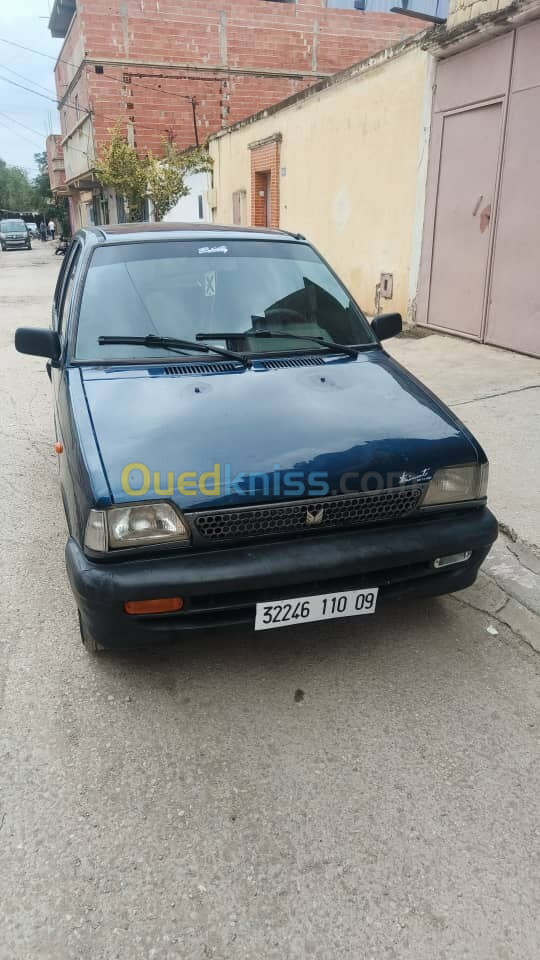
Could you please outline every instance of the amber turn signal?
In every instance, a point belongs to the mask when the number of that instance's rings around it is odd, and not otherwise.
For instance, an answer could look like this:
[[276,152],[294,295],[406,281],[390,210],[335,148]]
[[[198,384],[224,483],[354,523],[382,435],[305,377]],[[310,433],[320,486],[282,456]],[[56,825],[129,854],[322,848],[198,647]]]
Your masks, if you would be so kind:
[[64,448],[62,443],[58,441],[54,443],[54,449],[57,454],[59,454],[63,453]]
[[183,606],[183,599],[179,597],[167,598],[133,601],[128,601],[124,603],[124,611],[128,614],[153,614],[180,611]]

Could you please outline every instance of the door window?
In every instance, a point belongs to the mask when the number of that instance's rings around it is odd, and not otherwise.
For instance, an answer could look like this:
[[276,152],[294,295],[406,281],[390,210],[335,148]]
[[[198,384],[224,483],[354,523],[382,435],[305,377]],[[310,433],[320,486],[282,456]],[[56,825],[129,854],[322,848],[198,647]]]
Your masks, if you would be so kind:
[[80,244],[77,244],[73,250],[67,267],[58,314],[58,329],[59,333],[63,332],[64,325],[67,320],[73,292],[74,279],[81,249]]
[[53,298],[53,328],[58,330],[58,320],[62,291],[64,285],[64,281],[70,260],[71,249],[66,252],[58,277]]

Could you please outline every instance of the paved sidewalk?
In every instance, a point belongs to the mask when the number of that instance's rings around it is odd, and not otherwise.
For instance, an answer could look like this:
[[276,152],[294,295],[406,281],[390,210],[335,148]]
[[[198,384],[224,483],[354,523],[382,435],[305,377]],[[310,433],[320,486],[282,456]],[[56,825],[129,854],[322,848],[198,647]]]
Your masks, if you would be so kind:
[[492,622],[490,629],[500,630],[509,625],[515,636],[540,653],[540,487],[538,480],[540,461],[540,360],[454,337],[433,334],[421,338],[404,336],[388,342],[387,351],[427,385],[455,411],[483,445],[490,462],[489,504],[499,520],[501,532],[473,587],[456,595],[459,601],[490,615]]
[[538,476],[540,468],[540,360],[459,338],[434,334],[420,339],[416,337],[400,337],[385,344],[389,353],[426,384],[453,409],[483,445],[490,463],[489,502],[503,528],[514,532],[518,539],[530,545],[540,546],[540,485]]

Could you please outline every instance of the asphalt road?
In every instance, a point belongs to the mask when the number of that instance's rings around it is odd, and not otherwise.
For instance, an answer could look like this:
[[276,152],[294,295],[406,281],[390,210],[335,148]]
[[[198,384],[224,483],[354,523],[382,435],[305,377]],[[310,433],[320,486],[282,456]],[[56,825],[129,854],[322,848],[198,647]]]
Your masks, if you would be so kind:
[[394,960],[536,960],[540,953],[538,885],[538,731],[536,655],[498,623],[496,636],[488,632],[489,617],[455,598],[389,606],[375,616],[264,633],[208,635],[170,649],[91,659],[82,647],[62,561],[65,530],[57,482],[49,385],[42,360],[17,356],[11,342],[16,324],[49,325],[50,298],[58,265],[50,245],[36,244],[34,251],[0,254],[0,462],[3,509],[0,514],[1,640],[0,956],[6,960],[168,960],[172,958],[228,960]]

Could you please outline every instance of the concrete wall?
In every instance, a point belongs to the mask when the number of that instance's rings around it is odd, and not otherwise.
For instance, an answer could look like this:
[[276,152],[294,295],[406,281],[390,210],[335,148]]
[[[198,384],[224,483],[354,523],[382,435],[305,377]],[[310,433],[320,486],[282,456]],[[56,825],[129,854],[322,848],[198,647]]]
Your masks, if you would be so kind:
[[474,18],[483,14],[498,11],[508,6],[515,0],[450,0],[447,22],[448,29],[461,23]]
[[65,191],[65,171],[63,153],[61,143],[61,136],[52,134],[46,138],[46,146],[47,162],[51,188],[53,194]]
[[[186,184],[190,191],[188,195],[180,199],[178,203],[165,215],[164,220],[170,222],[190,223],[195,222],[209,222],[211,218],[211,212],[208,205],[207,196],[211,181],[211,176],[207,173],[197,173],[186,178]],[[199,197],[202,197],[203,218],[199,217]]]
[[95,151],[92,121],[90,115],[86,114],[72,130],[67,138],[62,140],[66,182],[81,177],[95,166]]
[[280,172],[280,227],[305,234],[337,270],[366,312],[375,311],[375,289],[382,272],[393,273],[393,299],[381,300],[380,311],[397,310],[408,316],[415,295],[423,213],[423,203],[431,98],[431,59],[414,41],[399,53],[400,47],[374,59],[376,64],[354,68],[319,92],[313,92],[278,111],[219,134],[209,142],[214,163],[215,221],[233,223],[233,192],[243,190],[247,191],[247,209],[251,208],[251,143],[281,133]]

